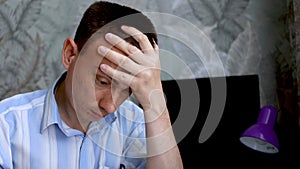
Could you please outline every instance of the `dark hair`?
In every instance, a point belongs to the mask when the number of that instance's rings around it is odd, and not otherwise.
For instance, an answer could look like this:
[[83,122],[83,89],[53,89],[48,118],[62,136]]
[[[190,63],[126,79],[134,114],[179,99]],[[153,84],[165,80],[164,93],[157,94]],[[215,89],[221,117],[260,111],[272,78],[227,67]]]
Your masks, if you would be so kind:
[[105,28],[104,33],[110,32],[119,35],[123,36],[124,39],[138,47],[138,43],[131,37],[125,37],[122,34],[122,30],[120,29],[121,25],[125,25],[135,27],[146,35],[153,46],[155,42],[157,45],[157,35],[154,27],[150,19],[143,14],[139,11],[126,6],[123,6],[115,3],[103,1],[99,1],[90,5],[86,11],[85,11],[77,29],[74,40],[78,47],[79,52],[80,51],[88,39],[97,31],[101,28]]

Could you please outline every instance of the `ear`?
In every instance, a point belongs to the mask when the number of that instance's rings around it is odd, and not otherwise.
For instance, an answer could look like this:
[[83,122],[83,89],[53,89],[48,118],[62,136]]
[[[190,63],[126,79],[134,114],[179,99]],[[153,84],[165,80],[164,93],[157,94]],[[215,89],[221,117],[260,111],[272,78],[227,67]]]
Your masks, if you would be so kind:
[[77,57],[78,53],[78,49],[76,44],[73,39],[69,38],[65,40],[64,43],[62,54],[62,63],[64,67],[64,68],[69,69],[70,65],[75,58]]

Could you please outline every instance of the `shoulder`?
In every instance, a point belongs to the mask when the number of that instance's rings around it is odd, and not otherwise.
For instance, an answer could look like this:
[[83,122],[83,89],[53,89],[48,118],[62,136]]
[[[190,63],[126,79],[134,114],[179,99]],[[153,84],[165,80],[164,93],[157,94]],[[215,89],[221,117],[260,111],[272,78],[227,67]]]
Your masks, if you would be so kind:
[[0,115],[4,113],[15,111],[20,111],[28,109],[31,109],[44,103],[44,100],[48,90],[37,90],[35,91],[29,92],[15,95],[8,98],[4,99],[0,101]]

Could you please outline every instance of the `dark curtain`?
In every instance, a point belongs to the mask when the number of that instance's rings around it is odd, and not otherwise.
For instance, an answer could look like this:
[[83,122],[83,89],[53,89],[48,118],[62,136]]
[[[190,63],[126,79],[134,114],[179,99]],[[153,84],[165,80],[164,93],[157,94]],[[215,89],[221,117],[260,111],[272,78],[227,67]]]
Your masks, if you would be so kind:
[[295,153],[299,153],[299,145],[300,128],[299,123],[300,111],[300,33],[300,0],[287,0],[287,9],[280,21],[285,23],[285,32],[280,36],[283,36],[281,44],[278,47],[276,54],[276,71],[277,87],[277,91],[279,107],[278,130],[281,140],[284,149],[290,151],[288,152],[294,151]]

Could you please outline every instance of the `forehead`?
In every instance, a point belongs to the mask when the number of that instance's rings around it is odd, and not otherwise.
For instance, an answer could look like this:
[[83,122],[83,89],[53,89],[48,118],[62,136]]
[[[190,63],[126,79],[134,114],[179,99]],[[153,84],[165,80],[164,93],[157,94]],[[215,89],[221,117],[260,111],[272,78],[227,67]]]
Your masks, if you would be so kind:
[[90,37],[86,42],[82,48],[80,52],[80,53],[84,54],[85,53],[90,52],[92,51],[97,52],[97,50],[100,45],[105,46],[109,48],[113,47],[104,39],[104,34],[98,34],[100,33],[96,34],[95,34]]
[[124,54],[124,52],[123,52],[117,48],[113,46],[108,42],[106,41],[104,37],[106,33],[112,33],[110,32],[106,32],[99,30],[96,32],[88,39],[80,52],[82,53],[89,52],[96,52],[98,55],[98,52],[97,51],[99,46],[104,46],[117,52],[120,53]]
[[104,39],[104,34],[102,34],[98,33],[97,35],[93,36],[86,42],[79,55],[81,55],[81,60],[85,60],[82,62],[84,62],[89,66],[93,67],[94,70],[98,69],[101,63],[104,63],[109,65],[115,68],[117,67],[117,65],[111,62],[103,56],[98,53],[98,50],[99,46],[104,46],[114,51],[124,55],[126,56],[126,54],[117,48],[112,46],[111,44]]

